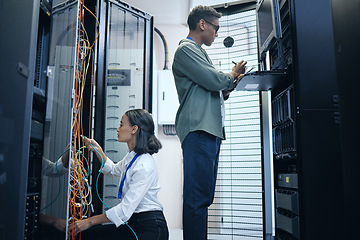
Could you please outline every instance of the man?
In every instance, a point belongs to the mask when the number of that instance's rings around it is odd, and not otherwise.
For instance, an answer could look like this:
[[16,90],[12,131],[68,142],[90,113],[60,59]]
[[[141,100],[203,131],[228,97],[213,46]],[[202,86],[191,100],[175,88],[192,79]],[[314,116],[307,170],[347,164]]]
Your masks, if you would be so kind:
[[217,171],[221,140],[224,139],[224,117],[225,113],[224,102],[244,74],[246,62],[242,61],[235,65],[230,73],[226,74],[215,69],[205,50],[201,47],[203,43],[209,47],[218,35],[220,13],[211,7],[203,6],[194,7],[188,17],[189,32],[187,39],[181,40],[178,48],[175,53],[172,68],[180,104],[176,117],[175,123],[177,134],[182,144],[184,176],[183,203],[183,230],[184,240],[198,240],[207,239],[207,227],[208,207],[212,204],[214,195]]

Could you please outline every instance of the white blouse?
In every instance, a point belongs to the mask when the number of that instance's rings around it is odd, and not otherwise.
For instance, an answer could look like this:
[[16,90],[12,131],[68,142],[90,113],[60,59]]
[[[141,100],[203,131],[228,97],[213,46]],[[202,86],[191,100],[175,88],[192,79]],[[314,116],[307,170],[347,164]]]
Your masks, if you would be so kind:
[[[116,228],[129,220],[133,213],[136,213],[148,211],[163,210],[161,203],[157,200],[157,194],[160,189],[158,185],[158,179],[157,168],[155,160],[150,154],[141,154],[135,161],[131,167],[127,171],[122,193],[122,198],[120,203],[107,211],[105,213],[108,219],[116,225]],[[127,167],[136,154],[133,150],[127,154],[122,160],[115,164],[113,161],[108,158],[103,167],[102,173],[115,177],[120,177],[120,182],[125,172]]]

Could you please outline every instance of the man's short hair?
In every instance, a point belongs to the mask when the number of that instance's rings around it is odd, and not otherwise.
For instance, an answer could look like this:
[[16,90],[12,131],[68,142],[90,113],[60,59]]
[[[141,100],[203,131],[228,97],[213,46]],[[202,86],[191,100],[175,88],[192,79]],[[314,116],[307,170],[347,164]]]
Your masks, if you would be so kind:
[[190,30],[195,30],[198,22],[202,19],[203,19],[210,22],[214,20],[216,18],[220,18],[222,15],[222,13],[217,12],[214,8],[207,6],[200,5],[195,7],[194,7],[191,11],[188,16],[187,23],[189,27]]

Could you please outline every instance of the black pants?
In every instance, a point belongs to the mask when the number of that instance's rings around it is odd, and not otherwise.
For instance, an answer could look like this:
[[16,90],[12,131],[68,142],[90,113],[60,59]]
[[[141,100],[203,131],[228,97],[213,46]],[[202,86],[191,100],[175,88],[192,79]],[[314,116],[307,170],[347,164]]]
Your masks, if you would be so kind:
[[81,239],[84,240],[136,240],[135,234],[139,240],[169,240],[169,234],[167,224],[162,211],[148,211],[150,212],[134,213],[127,223],[133,229],[131,230],[126,224],[119,226],[117,229],[114,224],[110,224],[100,225],[94,226],[85,231],[81,233]]

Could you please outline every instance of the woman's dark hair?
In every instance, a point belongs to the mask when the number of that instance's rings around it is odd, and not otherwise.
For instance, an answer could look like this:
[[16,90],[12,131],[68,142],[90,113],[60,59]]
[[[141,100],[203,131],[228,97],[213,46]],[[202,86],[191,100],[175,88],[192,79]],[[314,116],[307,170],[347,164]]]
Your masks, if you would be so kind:
[[202,19],[206,20],[207,21],[212,21],[216,18],[220,18],[222,15],[222,13],[218,12],[213,8],[208,6],[199,5],[199,6],[194,7],[191,11],[188,16],[187,23],[188,25],[190,30],[195,30],[198,22]]
[[128,117],[129,121],[132,126],[137,125],[138,127],[137,138],[137,142],[134,151],[139,154],[147,153],[151,154],[157,153],[162,146],[160,142],[154,134],[154,123],[151,114],[147,111],[143,109],[136,109],[132,110],[129,110],[124,114]]

